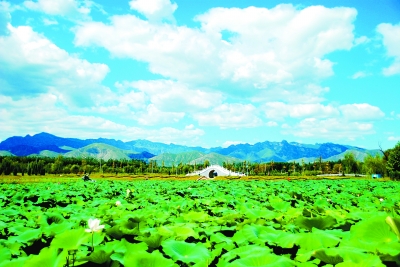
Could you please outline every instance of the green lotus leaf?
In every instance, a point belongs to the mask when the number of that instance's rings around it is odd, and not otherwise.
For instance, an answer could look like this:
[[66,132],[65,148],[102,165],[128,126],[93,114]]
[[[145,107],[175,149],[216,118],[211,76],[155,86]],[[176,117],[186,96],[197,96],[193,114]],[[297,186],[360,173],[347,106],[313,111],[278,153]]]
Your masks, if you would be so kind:
[[134,244],[127,241],[125,240],[127,239],[123,239],[120,241],[116,242],[113,248],[115,252],[125,253],[130,252],[130,253],[142,251],[146,251],[148,248],[147,244],[143,242]]
[[310,230],[313,228],[317,228],[322,230],[331,228],[331,227],[337,223],[336,219],[330,216],[320,216],[312,218],[304,217],[305,216],[300,216],[296,219],[295,224],[298,226]]
[[42,233],[41,229],[31,229],[33,230],[28,230],[22,233],[17,236],[14,236],[9,239],[12,241],[16,241],[21,243],[30,245],[36,240],[40,239],[42,235]]
[[176,226],[172,228],[175,234],[175,239],[178,240],[184,241],[185,240],[189,237],[193,237],[197,239],[199,238],[198,233],[191,228],[192,227],[184,226]]
[[195,263],[205,259],[210,258],[211,254],[205,246],[201,243],[187,243],[183,241],[176,241],[170,239],[162,242],[163,251],[175,261],[179,260],[185,263]]
[[46,220],[48,225],[52,225],[53,223],[58,224],[59,224],[65,221],[64,217],[61,214],[57,213],[47,213],[45,214]]
[[389,225],[392,230],[397,236],[397,237],[400,242],[400,219],[398,218],[393,218],[389,216],[385,218],[385,220],[388,225]]
[[[380,257],[377,255],[367,253],[363,250],[352,247],[348,247],[340,246],[338,248],[334,248],[324,249],[325,251],[329,251],[328,253],[333,256],[335,255],[339,256],[343,259],[343,263],[339,263],[335,266],[348,266],[345,264],[349,264],[349,266],[383,266]],[[363,264],[364,265],[359,265],[359,264]]]
[[203,222],[207,221],[209,216],[204,212],[198,212],[190,211],[189,213],[185,214],[183,214],[183,218],[187,221],[192,222]]
[[81,259],[81,260],[85,261],[89,261],[98,264],[102,264],[111,260],[110,257],[111,253],[109,252],[107,252],[101,249],[95,249],[95,251],[93,252],[88,256]]
[[17,210],[12,208],[8,208],[6,209],[2,209],[2,213],[3,217],[1,219],[2,221],[6,221],[7,222],[11,221],[13,217],[18,216],[20,213],[21,212]]
[[229,243],[227,243],[223,242],[223,243],[216,244],[213,246],[214,248],[211,252],[213,258],[220,256],[223,250],[228,251],[230,251],[236,248],[235,244],[233,242]]
[[106,234],[113,237],[113,238],[120,239],[124,234],[124,232],[120,230],[120,226],[118,225],[116,225],[112,227],[105,230]]
[[10,249],[2,246],[0,248],[0,259],[3,260],[10,260],[11,258],[11,253]]
[[31,255],[26,261],[23,266],[26,267],[50,266],[60,266],[61,261],[66,260],[61,258],[62,254],[61,253],[59,258],[59,256],[56,249],[50,248],[44,248],[40,251],[39,255]]
[[229,243],[233,243],[232,239],[227,237],[221,233],[219,232],[216,233],[211,235],[210,236],[210,241],[213,243],[224,243],[222,242]]
[[249,242],[248,238],[245,235],[243,231],[237,231],[233,236],[232,238],[231,238],[233,242],[234,242],[238,245],[240,246],[247,245]]
[[34,228],[24,226],[22,223],[17,223],[15,222],[11,224],[10,225],[8,229],[9,234],[10,233],[15,233],[13,234],[19,235],[27,231],[34,230]]
[[276,244],[281,247],[284,248],[291,248],[296,244],[298,243],[298,239],[302,238],[301,237],[300,235],[286,232],[280,232],[276,239]]
[[391,226],[385,221],[387,217],[380,216],[376,217],[373,217],[366,220],[360,222],[355,225],[350,229],[351,237],[351,241],[354,245],[359,247],[361,244],[361,247],[370,251],[375,251],[376,249],[380,250],[389,248],[386,245],[390,247],[398,243],[398,239],[395,233],[391,231]]
[[241,211],[245,217],[246,216],[248,218],[253,220],[261,218],[269,220],[271,220],[278,216],[276,212],[268,210],[269,209],[260,209],[246,208],[242,208]]
[[150,253],[144,251],[140,251],[140,252],[131,253],[127,253],[124,258],[124,263],[123,263],[125,267],[161,267],[159,266],[166,267],[177,267],[178,265],[174,263],[175,262],[170,259],[168,259],[164,258],[162,254],[158,251],[153,251],[150,255]]
[[58,234],[60,234],[72,228],[74,224],[70,222],[66,221],[62,222],[64,223],[56,224],[54,224],[44,227],[41,228],[44,236],[49,237],[53,237]]
[[25,245],[21,243],[16,240],[8,240],[4,242],[5,243],[0,242],[4,246],[8,248],[11,254],[16,256],[20,256],[23,252],[21,248],[21,247],[25,246]]
[[246,246],[242,246],[238,248],[231,250],[223,255],[222,255],[221,259],[226,262],[230,262],[232,260],[237,257],[244,258],[251,257],[255,255],[270,254],[272,250],[266,247],[262,247],[257,245],[248,245]]
[[297,239],[296,244],[300,246],[300,248],[301,248],[306,251],[310,251],[315,250],[321,248],[327,248],[336,246],[341,240],[336,236],[328,233],[328,232],[320,230],[314,228],[312,232],[313,233],[302,233],[298,234],[299,238]]
[[290,202],[288,201],[283,201],[282,199],[278,198],[273,198],[269,200],[270,204],[274,209],[275,210],[279,212],[284,212],[288,210],[291,206]]
[[19,257],[21,258],[14,259],[10,261],[4,261],[0,262],[0,267],[23,267],[25,263],[28,259],[27,257]]
[[54,238],[51,243],[51,247],[67,249],[66,250],[74,249],[78,249],[80,245],[88,241],[91,236],[91,235],[87,233],[82,229],[73,229],[57,235]]
[[88,242],[87,243],[88,246],[90,246],[92,245],[92,241],[93,239],[93,244],[94,246],[98,246],[99,244],[103,243],[104,239],[106,235],[104,232],[95,232],[94,234],[93,232],[93,237],[90,237]]
[[270,243],[274,243],[276,239],[279,235],[279,231],[277,231],[271,227],[264,226],[258,225],[245,225],[241,231],[243,231],[243,235],[251,242],[256,244],[260,244],[262,245],[266,243],[266,242]]
[[296,267],[314,267],[318,266],[318,264],[313,262],[307,261],[309,262],[296,262]]
[[4,230],[2,229],[7,228],[9,227],[8,224],[2,221],[0,221],[0,230]]
[[335,267],[362,267],[369,266],[380,267],[384,267],[388,265],[383,264],[380,258],[376,255],[368,254],[364,253],[363,257],[360,259],[356,261],[349,261],[345,260],[344,262],[336,264]]
[[279,256],[272,254],[262,254],[264,255],[259,255],[247,257],[242,259],[242,258],[234,261],[231,263],[226,265],[226,267],[288,267],[295,266],[294,262],[291,260],[285,257]]
[[149,236],[140,236],[136,238],[137,240],[145,242],[150,248],[154,249],[158,248],[161,244],[162,241],[166,239],[165,237],[156,232],[154,233],[153,233]]
[[334,249],[336,248],[328,248],[326,249],[319,249],[313,252],[313,256],[316,258],[320,259],[323,262],[329,264],[337,264],[343,262],[343,258],[336,252],[338,251]]
[[165,237],[168,238],[174,235],[175,234],[173,229],[169,227],[165,226],[160,226],[162,227],[158,227],[157,230],[160,235]]
[[126,220],[119,224],[119,231],[125,235],[139,235],[140,233],[140,223],[132,220]]

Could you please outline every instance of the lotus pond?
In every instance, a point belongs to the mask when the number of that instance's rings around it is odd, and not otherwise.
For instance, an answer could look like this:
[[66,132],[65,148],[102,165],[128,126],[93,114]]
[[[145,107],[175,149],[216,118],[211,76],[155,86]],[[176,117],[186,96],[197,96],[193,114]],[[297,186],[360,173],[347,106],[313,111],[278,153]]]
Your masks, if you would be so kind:
[[76,182],[72,183],[1,184],[0,207],[0,267],[38,266],[42,267],[97,266],[126,267],[213,266],[222,267],[261,266],[400,266],[400,183],[365,180],[279,181],[161,181],[144,180],[131,182],[117,181],[99,181],[95,183]]

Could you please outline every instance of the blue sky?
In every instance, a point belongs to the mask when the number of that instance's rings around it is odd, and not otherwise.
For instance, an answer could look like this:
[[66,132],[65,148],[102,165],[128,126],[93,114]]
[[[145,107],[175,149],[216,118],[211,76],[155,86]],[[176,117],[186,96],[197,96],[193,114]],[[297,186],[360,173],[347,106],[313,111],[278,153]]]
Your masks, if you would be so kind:
[[47,132],[64,137],[91,138],[113,138],[127,141],[139,139],[195,146],[212,147],[241,143],[284,140],[309,144],[329,142],[352,145],[372,149],[380,145],[385,149],[393,147],[400,139],[400,2],[396,0],[334,1],[210,1],[130,0],[123,1],[55,0],[0,1],[0,141],[9,137]]

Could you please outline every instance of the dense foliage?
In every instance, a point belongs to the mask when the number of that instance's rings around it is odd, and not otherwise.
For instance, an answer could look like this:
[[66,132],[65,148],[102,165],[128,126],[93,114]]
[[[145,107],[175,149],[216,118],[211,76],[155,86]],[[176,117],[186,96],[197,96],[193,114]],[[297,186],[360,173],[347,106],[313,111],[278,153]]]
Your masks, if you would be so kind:
[[[206,159],[202,164],[192,165],[182,162],[177,163],[172,166],[166,166],[162,163],[160,164],[155,161],[146,162],[142,160],[133,159],[131,160],[115,160],[111,159],[104,161],[100,159],[90,158],[71,158],[60,155],[56,158],[46,157],[32,157],[0,156],[0,174],[9,175],[26,175],[63,174],[100,173],[112,173],[116,174],[123,173],[132,174],[155,173],[173,175],[186,174],[209,166],[210,162]],[[400,143],[393,148],[383,151],[383,155],[367,156],[363,162],[357,161],[355,155],[350,152],[345,153],[343,160],[333,161],[323,161],[321,156],[313,162],[307,163],[302,160],[297,162],[253,162],[245,161],[237,163],[229,162],[224,162],[222,166],[234,172],[240,172],[249,175],[308,175],[328,174],[332,173],[337,174],[349,173],[358,174],[378,174],[396,179],[400,178]]]
[[0,219],[0,267],[39,266],[141,266],[207,266],[228,267],[251,266],[353,266],[383,266],[400,264],[400,184],[396,182],[377,182],[372,180],[314,181],[268,181],[148,181],[131,182],[101,181],[94,183],[81,182],[61,184],[2,184],[0,189],[3,193],[0,197],[1,214]]

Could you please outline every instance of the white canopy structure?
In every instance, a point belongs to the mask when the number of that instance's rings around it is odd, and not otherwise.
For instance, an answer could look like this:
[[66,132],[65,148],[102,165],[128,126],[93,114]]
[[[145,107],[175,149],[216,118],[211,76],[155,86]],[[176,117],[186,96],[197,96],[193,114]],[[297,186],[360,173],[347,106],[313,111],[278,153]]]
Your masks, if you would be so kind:
[[186,176],[203,176],[209,178],[214,178],[217,176],[245,176],[245,174],[241,173],[233,172],[219,165],[212,165],[202,170],[196,171],[192,173],[187,174]]

